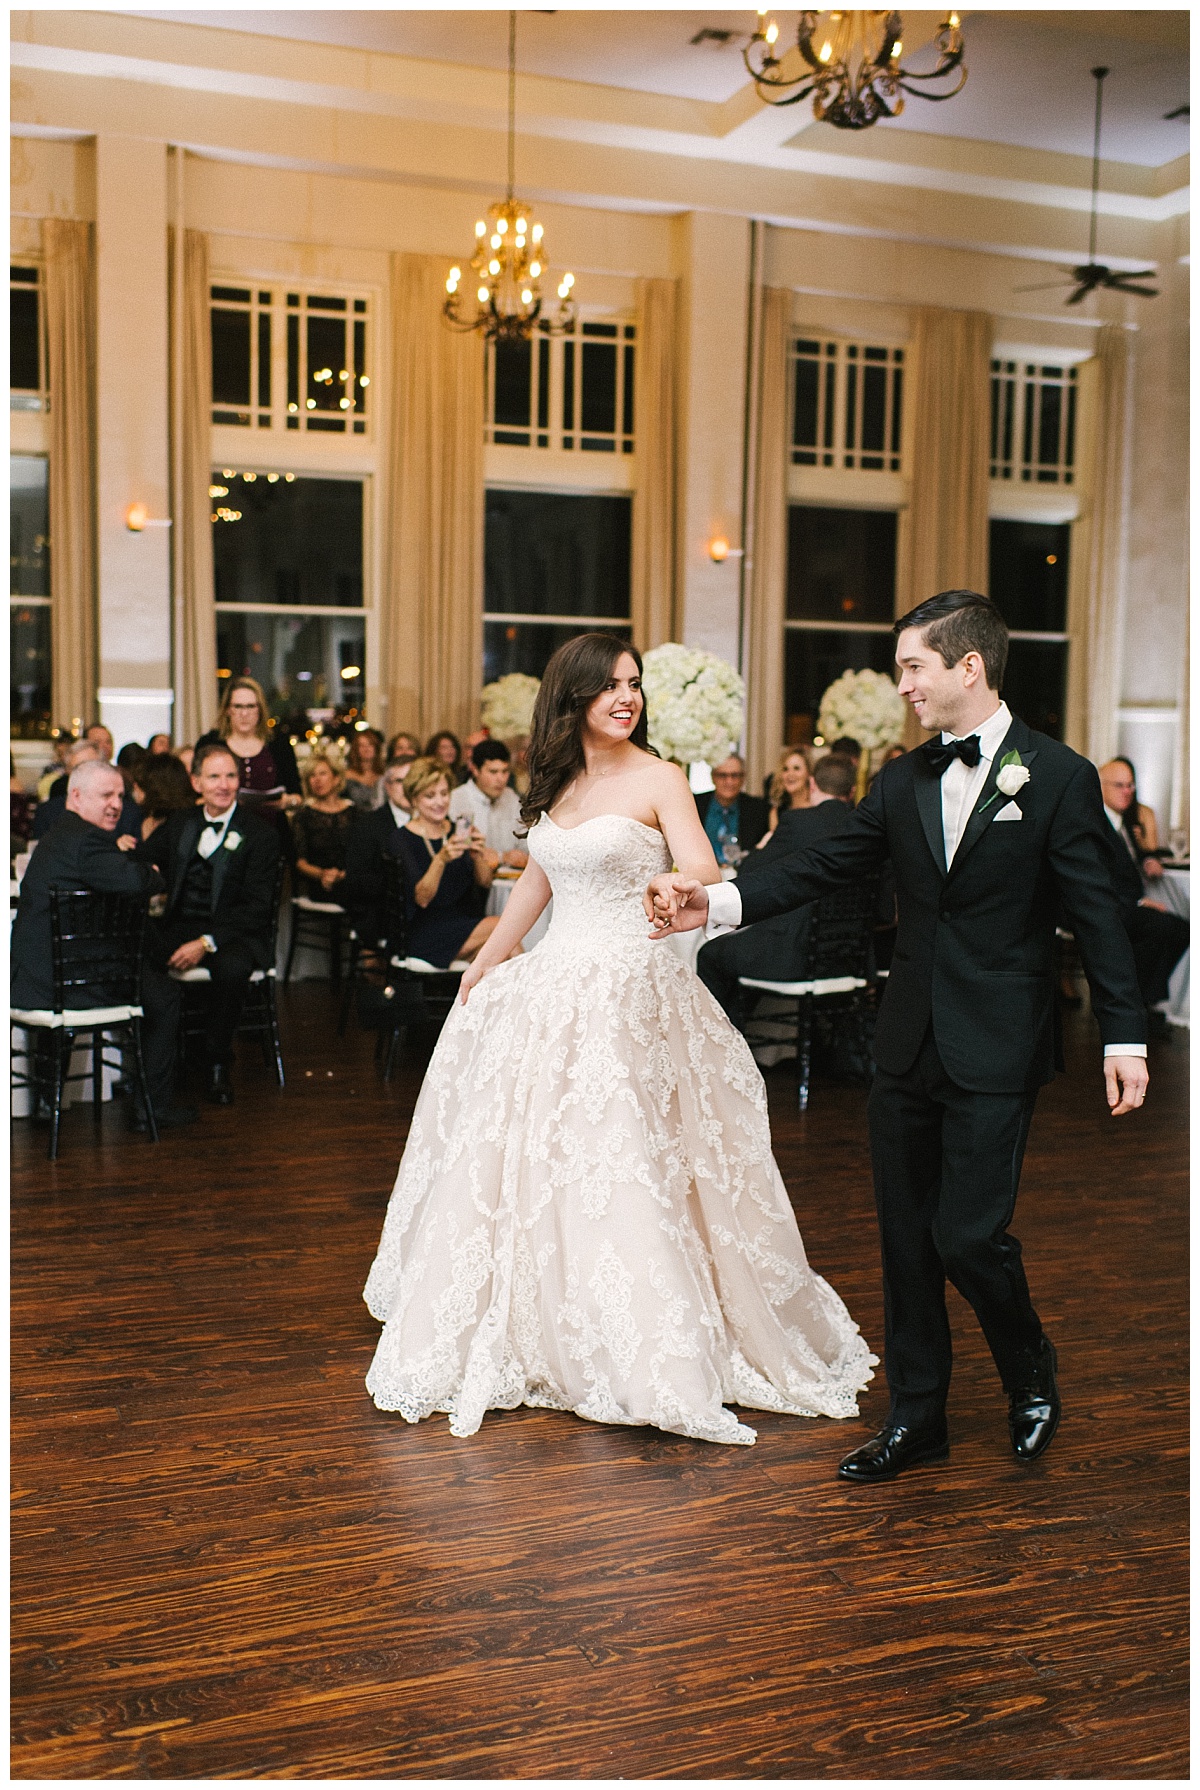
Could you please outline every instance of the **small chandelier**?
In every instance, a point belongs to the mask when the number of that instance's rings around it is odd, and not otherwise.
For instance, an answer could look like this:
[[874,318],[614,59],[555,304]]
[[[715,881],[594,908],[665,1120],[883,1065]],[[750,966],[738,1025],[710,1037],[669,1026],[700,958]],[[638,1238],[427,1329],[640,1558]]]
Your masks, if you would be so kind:
[[[814,117],[841,129],[865,129],[882,117],[897,117],[904,108],[903,92],[930,100],[945,100],[959,93],[967,78],[959,13],[951,11],[938,27],[935,39],[939,58],[933,71],[919,75],[902,66],[903,22],[898,11],[800,12],[796,48],[804,66],[798,74],[783,74],[784,61],[774,54],[780,28],[766,10],[759,9],[757,28],[742,56],[761,99],[775,106],[790,105],[814,94]],[[945,92],[933,92],[913,83],[934,82],[957,72],[957,81]]]
[[[540,279],[547,269],[543,227],[531,219],[530,207],[514,197],[515,173],[516,11],[509,12],[508,103],[508,173],[506,199],[493,205],[475,225],[476,247],[469,265],[475,291],[475,314],[465,316],[460,308],[460,286],[465,278],[461,266],[452,266],[447,279],[443,315],[450,326],[463,331],[478,331],[490,340],[527,340],[543,315]],[[576,314],[572,293],[574,274],[567,272],[557,286],[560,303],[555,317],[540,322],[540,333],[559,334],[573,329]]]

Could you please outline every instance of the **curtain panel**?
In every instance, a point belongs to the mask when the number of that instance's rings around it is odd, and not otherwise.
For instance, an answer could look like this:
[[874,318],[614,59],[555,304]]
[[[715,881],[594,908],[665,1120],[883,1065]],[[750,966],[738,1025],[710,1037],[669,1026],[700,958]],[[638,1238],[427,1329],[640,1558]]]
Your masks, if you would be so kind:
[[631,612],[634,642],[644,651],[676,638],[676,490],[678,405],[676,360],[679,338],[677,308],[678,282],[674,279],[638,279],[635,284],[636,302],[635,415],[637,482],[632,511]]
[[756,427],[752,441],[753,473],[748,578],[749,616],[746,737],[747,787],[756,790],[775,765],[784,741],[784,636],[787,560],[788,390],[792,294],[790,289],[767,288],[763,291],[758,360],[751,374],[756,383]]
[[986,594],[988,574],[988,494],[990,438],[990,371],[993,325],[987,314],[928,308],[917,312],[913,348],[915,375],[909,578],[907,589],[912,606],[945,589],[970,589]]
[[1073,530],[1073,553],[1077,569],[1072,577],[1068,616],[1069,652],[1066,736],[1070,746],[1100,764],[1117,751],[1120,654],[1125,605],[1124,571],[1129,509],[1132,357],[1127,332],[1119,325],[1105,324],[1098,333],[1095,358],[1081,369],[1085,396],[1090,411],[1089,448],[1083,469],[1087,509]]
[[484,345],[480,336],[452,331],[443,320],[444,266],[440,258],[399,253],[391,257],[391,392],[388,463],[390,487],[381,624],[380,687],[385,696],[388,730],[410,727],[424,736],[443,727],[464,734],[477,726],[482,673],[484,482]]
[[49,218],[41,225],[45,265],[45,314],[50,427],[49,522],[51,545],[51,649],[52,713],[60,726],[78,717],[85,724],[94,714],[97,682],[96,401],[96,316],[94,226],[88,222]]
[[[181,415],[174,424],[180,432],[179,488],[175,501],[175,526],[180,535],[175,563],[180,585],[176,603],[175,680],[176,699],[174,721],[177,739],[191,743],[212,725],[217,705],[216,626],[211,515],[211,424],[212,390],[208,239],[205,233],[184,229],[183,240],[182,306],[171,303],[172,321],[181,313],[182,369]],[[176,276],[174,254],[168,257],[172,287]]]

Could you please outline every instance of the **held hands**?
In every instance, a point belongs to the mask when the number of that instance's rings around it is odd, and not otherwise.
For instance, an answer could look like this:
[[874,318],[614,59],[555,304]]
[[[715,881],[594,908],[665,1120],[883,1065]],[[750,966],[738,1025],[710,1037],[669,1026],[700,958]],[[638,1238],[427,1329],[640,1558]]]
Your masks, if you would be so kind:
[[1107,1102],[1113,1117],[1121,1116],[1142,1106],[1148,1084],[1148,1068],[1145,1058],[1112,1055],[1103,1059]]
[[672,873],[658,875],[651,882],[643,899],[644,910],[651,923],[650,939],[658,940],[674,932],[684,932],[701,928],[707,923],[709,900],[707,887],[698,880]]

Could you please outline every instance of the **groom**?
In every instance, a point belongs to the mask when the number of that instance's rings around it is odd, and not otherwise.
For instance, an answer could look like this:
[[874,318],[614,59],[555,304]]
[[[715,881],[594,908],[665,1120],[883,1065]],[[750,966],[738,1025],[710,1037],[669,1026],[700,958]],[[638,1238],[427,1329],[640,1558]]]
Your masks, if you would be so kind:
[[951,1374],[946,1275],[975,1309],[1008,1396],[1010,1441],[1018,1459],[1032,1461],[1050,1444],[1060,1417],[1055,1352],[1031,1303],[1018,1241],[1009,1232],[1036,1091],[1054,1077],[1055,926],[1061,916],[1079,944],[1102,1034],[1107,1103],[1115,1117],[1141,1106],[1147,1084],[1145,1012],[1111,877],[1098,773],[1087,760],[1014,718],[1000,697],[1008,647],[1008,630],[995,604],[972,591],[945,591],[895,623],[901,692],[933,739],[884,768],[847,829],[757,877],[742,897],[734,884],[703,885],[677,875],[655,877],[645,898],[655,937],[699,927],[749,924],[792,909],[893,860],[900,928],[875,1035],[876,1070],[868,1110],[885,1291],[885,1359],[892,1404],[885,1428],[840,1463],[840,1478],[870,1484],[949,1453],[945,1409]]

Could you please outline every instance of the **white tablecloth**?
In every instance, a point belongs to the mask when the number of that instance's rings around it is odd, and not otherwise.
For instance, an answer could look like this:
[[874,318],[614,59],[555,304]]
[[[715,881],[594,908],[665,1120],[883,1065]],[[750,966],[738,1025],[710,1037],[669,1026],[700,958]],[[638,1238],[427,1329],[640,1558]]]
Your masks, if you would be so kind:
[[[507,879],[496,878],[490,887],[486,909],[486,915],[502,915],[519,878]],[[531,950],[545,935],[549,927],[553,905],[552,900],[527,933],[523,942],[525,951]]]
[[[1190,921],[1190,869],[1168,869],[1160,879],[1145,879],[1147,897],[1158,902],[1183,919]],[[1190,950],[1184,952],[1170,978],[1167,1001],[1158,1005],[1169,1023],[1190,1029]]]

